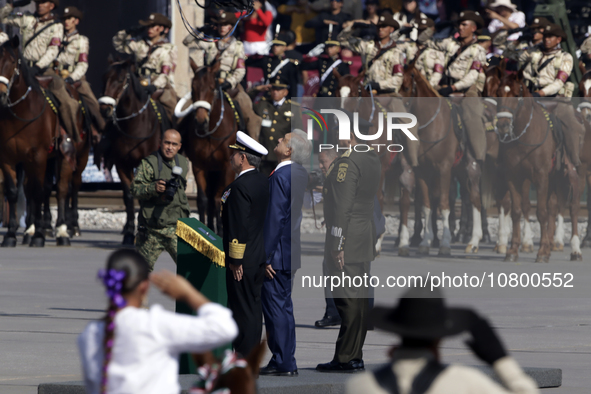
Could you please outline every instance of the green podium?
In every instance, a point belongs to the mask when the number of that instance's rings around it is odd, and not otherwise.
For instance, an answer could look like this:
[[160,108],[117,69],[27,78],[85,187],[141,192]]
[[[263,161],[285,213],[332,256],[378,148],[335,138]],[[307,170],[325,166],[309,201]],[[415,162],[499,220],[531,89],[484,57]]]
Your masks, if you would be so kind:
[[[195,218],[184,218],[178,220],[176,233],[178,237],[177,256],[177,274],[184,277],[197,289],[211,301],[227,306],[225,255],[223,248],[223,241],[216,233]],[[181,354],[179,374],[195,374],[195,366],[191,357],[187,354]],[[189,306],[183,302],[177,301],[176,306],[176,313],[195,314]],[[212,351],[216,357],[221,358],[226,349],[231,349],[231,344]]]

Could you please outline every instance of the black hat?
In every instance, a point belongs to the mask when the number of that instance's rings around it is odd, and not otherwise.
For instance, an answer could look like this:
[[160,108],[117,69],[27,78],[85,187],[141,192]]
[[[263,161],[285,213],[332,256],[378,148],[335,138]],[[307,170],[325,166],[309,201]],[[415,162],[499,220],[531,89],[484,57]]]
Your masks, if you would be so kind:
[[395,30],[398,30],[400,27],[399,23],[394,18],[393,14],[389,11],[385,11],[380,14],[377,25],[378,28],[382,26],[389,26],[394,27]]
[[472,21],[476,24],[478,29],[482,28],[485,24],[484,20],[480,14],[476,11],[466,10],[468,11],[462,11],[459,15],[458,23],[468,20]]
[[239,130],[236,135],[236,143],[228,146],[231,149],[240,151],[240,152],[252,154],[256,156],[261,157],[268,154],[268,150],[264,147],[261,144],[245,133]]
[[427,287],[413,287],[405,293],[394,308],[376,306],[369,314],[370,321],[378,328],[395,333],[407,338],[428,339],[436,339],[459,334],[469,329],[473,320],[474,313],[471,309],[463,308],[449,308],[445,305],[441,290],[437,286],[431,292],[429,281]]
[[164,15],[159,13],[151,13],[148,19],[146,20],[140,20],[139,23],[140,25],[150,27],[156,25],[160,25],[165,27],[170,28],[172,27],[172,23],[170,19]]
[[274,78],[271,82],[271,88],[274,89],[289,89],[290,85],[290,81],[288,80],[286,76],[279,74],[274,77]]
[[62,13],[61,19],[67,19],[73,17],[77,18],[81,21],[83,17],[83,13],[76,7],[72,6],[67,6],[64,10],[63,15]]
[[545,28],[547,26],[551,24],[551,23],[547,18],[543,17],[535,17],[532,23],[529,27],[533,29],[541,28]]
[[567,39],[567,35],[564,31],[558,24],[551,23],[545,27],[544,30],[544,35],[550,35],[560,37],[565,40]]
[[332,38],[333,29],[333,25],[329,23],[328,27],[329,31],[328,32],[328,38],[325,42],[325,47],[330,46],[340,46],[340,42],[339,41]]
[[227,24],[233,25],[237,23],[238,19],[234,13],[232,12],[228,12],[222,11],[217,18],[213,18],[213,22],[219,25],[229,25]]

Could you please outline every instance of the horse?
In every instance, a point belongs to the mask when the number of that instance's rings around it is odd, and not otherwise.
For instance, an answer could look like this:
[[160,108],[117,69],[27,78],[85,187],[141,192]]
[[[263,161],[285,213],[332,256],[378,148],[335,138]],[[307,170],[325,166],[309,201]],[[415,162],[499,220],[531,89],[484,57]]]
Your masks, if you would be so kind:
[[[428,254],[435,233],[432,222],[434,202],[438,200],[443,220],[443,235],[439,250],[439,255],[451,255],[450,245],[452,240],[449,221],[450,213],[449,194],[453,170],[462,180],[471,179],[470,196],[473,206],[475,218],[480,218],[480,196],[478,188],[478,174],[471,170],[473,159],[466,148],[465,159],[455,170],[453,165],[458,164],[461,143],[454,132],[454,123],[459,120],[450,100],[441,98],[415,66],[414,61],[405,67],[402,84],[399,92],[402,97],[413,98],[405,101],[407,109],[418,116],[420,142],[419,165],[415,173],[420,193],[420,200],[425,218],[425,233],[419,247],[419,254]],[[466,253],[477,253],[482,234],[481,226],[474,224],[471,239],[465,250]],[[409,239],[407,226],[405,222],[401,228],[399,255],[408,255]],[[409,194],[404,192],[401,197],[401,218],[407,217],[402,211],[407,209]],[[420,216],[414,220],[420,220]]]
[[15,36],[0,46],[0,124],[0,163],[4,178],[6,194],[9,204],[8,230],[3,239],[1,247],[15,247],[18,224],[16,216],[17,190],[16,165],[22,162],[26,177],[25,191],[30,222],[35,225],[35,231],[28,246],[44,247],[46,238],[42,230],[42,213],[43,193],[38,192],[43,189],[47,159],[50,151],[60,149],[57,143],[60,134],[59,119],[38,81],[32,75],[18,48],[20,43],[19,38]]
[[121,61],[115,61],[110,55],[108,59],[109,66],[103,77],[104,85],[103,95],[99,100],[102,115],[109,120],[102,138],[107,141],[108,146],[104,152],[105,168],[111,168],[115,165],[122,184],[123,198],[127,215],[127,219],[122,232],[124,245],[134,245],[135,234],[134,200],[130,190],[130,186],[134,175],[133,171],[141,162],[144,158],[158,149],[161,141],[161,125],[162,115],[157,109],[156,104],[141,85],[136,75],[137,66],[133,58]]
[[233,352],[227,351],[223,359],[219,360],[215,357],[211,351],[201,354],[193,354],[192,357],[197,369],[198,381],[188,393],[209,393],[226,389],[233,394],[255,394],[257,390],[256,380],[259,374],[260,366],[266,350],[266,341],[263,341],[255,347],[245,359],[241,359],[239,355]]
[[221,67],[218,57],[210,65],[198,67],[192,59],[190,64],[194,74],[191,85],[191,91],[190,96],[193,102],[187,109],[183,110],[187,97],[179,101],[175,110],[175,115],[179,118],[183,117],[179,124],[178,129],[183,138],[184,151],[191,162],[198,189],[197,202],[198,211],[200,220],[204,221],[207,213],[207,225],[219,234],[224,233],[220,214],[221,198],[224,189],[236,178],[230,163],[230,159],[232,152],[228,146],[235,143],[237,132],[239,128],[239,121],[227,94],[220,87],[215,76]]
[[[552,121],[547,110],[534,101],[524,82],[523,71],[521,70],[516,74],[504,76],[497,90],[498,101],[497,130],[501,144],[499,155],[501,167],[506,176],[508,186],[511,196],[511,213],[513,225],[513,232],[510,249],[506,253],[505,261],[517,261],[520,241],[520,222],[522,211],[522,201],[529,198],[530,181],[537,189],[537,215],[541,229],[541,239],[536,262],[549,262],[552,248],[550,238],[555,229],[555,220],[560,201],[565,202],[567,198],[564,193],[573,186],[573,196],[578,196],[578,179],[573,179],[572,173],[573,169],[567,158],[566,167],[568,172],[566,177],[555,170],[556,155],[559,147],[552,134]],[[571,259],[579,259],[580,253],[577,225],[578,203],[570,203],[573,231]]]
[[[587,197],[588,223],[591,223],[591,192],[588,191],[591,189],[591,102],[589,101],[591,97],[591,70],[585,70],[583,66],[584,74],[579,85],[579,92],[583,99],[577,108],[583,116],[585,125],[585,135],[580,157],[581,161],[581,165],[577,169],[579,176],[579,182],[580,190],[583,191],[586,183],[588,188]],[[591,247],[591,230],[588,224],[586,234],[582,241],[582,247]]]

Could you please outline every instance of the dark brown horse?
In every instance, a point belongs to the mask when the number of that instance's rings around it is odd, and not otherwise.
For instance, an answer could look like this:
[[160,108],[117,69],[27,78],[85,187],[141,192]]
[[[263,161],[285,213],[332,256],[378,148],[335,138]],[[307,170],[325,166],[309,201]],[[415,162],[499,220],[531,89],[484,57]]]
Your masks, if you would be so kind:
[[134,175],[133,171],[145,157],[154,152],[159,148],[161,137],[161,127],[155,107],[155,103],[140,84],[136,74],[136,65],[134,59],[130,59],[123,61],[115,61],[109,56],[109,67],[103,78],[104,82],[104,89],[103,96],[99,99],[102,114],[109,120],[103,138],[107,140],[108,149],[104,152],[105,168],[110,168],[115,165],[122,184],[124,204],[126,208],[127,218],[123,231],[123,244],[133,245],[135,228],[134,215],[134,199],[129,189]]
[[[505,261],[516,261],[518,257],[518,250],[520,243],[520,223],[523,200],[529,198],[530,181],[537,189],[537,215],[541,229],[540,248],[535,262],[548,262],[552,248],[551,238],[554,233],[556,216],[560,201],[565,202],[564,194],[568,193],[573,182],[577,181],[567,174],[573,170],[567,160],[565,165],[567,176],[554,170],[556,155],[558,147],[552,132],[552,124],[547,110],[535,102],[524,84],[523,74],[521,70],[517,74],[505,76],[501,82],[497,91],[498,100],[497,127],[500,143],[499,161],[506,176],[511,197],[513,230],[511,246],[506,255]],[[580,254],[577,229],[573,225],[573,239],[571,243],[573,250],[571,258],[577,259]],[[577,204],[571,204],[571,218],[576,225],[578,212]],[[574,184],[573,195],[578,195],[578,185]]]
[[47,158],[50,151],[59,149],[58,145],[59,127],[58,117],[49,104],[40,85],[29,71],[18,49],[19,41],[17,36],[0,46],[0,125],[0,164],[4,174],[6,194],[10,206],[8,230],[2,243],[2,247],[14,247],[16,243],[16,233],[18,226],[16,215],[17,192],[16,165],[22,163],[26,176],[25,190],[30,221],[34,224],[36,229],[30,242],[30,246],[44,247],[45,237],[42,231],[42,217],[43,187]]
[[220,67],[220,63],[216,58],[212,65],[199,67],[191,60],[191,67],[194,73],[190,95],[193,103],[185,110],[181,110],[186,100],[180,100],[175,111],[177,117],[184,117],[178,128],[183,137],[184,151],[191,162],[198,189],[197,203],[200,220],[204,221],[207,215],[207,225],[218,233],[222,234],[222,222],[220,218],[220,210],[222,191],[236,178],[230,164],[231,151],[227,146],[235,142],[239,125],[235,113],[226,96],[219,86],[215,76]]
[[[579,86],[579,92],[583,99],[578,108],[585,120],[585,134],[583,148],[580,155],[581,164],[577,169],[579,176],[579,186],[581,191],[585,190],[585,185],[591,190],[591,100],[591,70],[585,70],[583,66],[584,74]],[[591,229],[589,223],[591,223],[591,192],[587,191],[588,224],[586,234],[582,242],[582,247],[591,247]]]

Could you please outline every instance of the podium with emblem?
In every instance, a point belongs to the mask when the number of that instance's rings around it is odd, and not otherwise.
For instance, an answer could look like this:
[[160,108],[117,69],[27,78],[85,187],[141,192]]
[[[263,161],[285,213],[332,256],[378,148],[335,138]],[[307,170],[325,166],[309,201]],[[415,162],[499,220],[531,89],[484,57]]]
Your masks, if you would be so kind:
[[[217,234],[195,218],[184,218],[178,220],[176,233],[178,237],[177,256],[177,274],[185,278],[209,300],[227,306],[225,255],[223,248],[223,241]],[[187,354],[182,354],[180,361],[179,374],[195,374],[195,366],[191,357]],[[180,301],[176,301],[176,313],[196,314],[188,305]],[[231,344],[213,350],[215,357],[222,358],[225,350],[231,348]]]

